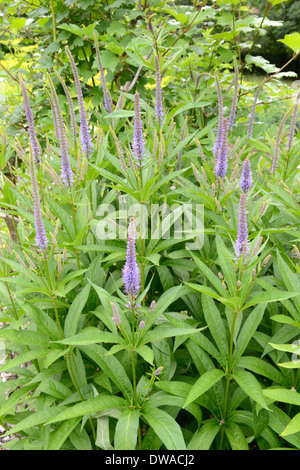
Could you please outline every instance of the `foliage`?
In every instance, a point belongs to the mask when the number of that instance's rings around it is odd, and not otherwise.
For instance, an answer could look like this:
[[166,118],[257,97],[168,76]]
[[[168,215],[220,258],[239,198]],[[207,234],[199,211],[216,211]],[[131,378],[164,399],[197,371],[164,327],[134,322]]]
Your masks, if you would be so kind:
[[[300,320],[299,183],[298,156],[300,146],[297,119],[297,99],[287,112],[275,107],[283,96],[295,99],[295,90],[283,91],[276,80],[283,76],[278,68],[261,60],[258,64],[267,72],[260,85],[245,81],[244,73],[257,60],[250,55],[253,42],[243,43],[243,34],[256,34],[259,19],[250,17],[248,5],[243,5],[243,21],[230,2],[188,7],[161,2],[146,2],[137,10],[135,2],[98,2],[83,0],[79,2],[54,1],[55,27],[48,7],[28,8],[29,23],[16,22],[14,27],[37,34],[44,27],[46,50],[32,58],[39,74],[16,65],[25,82],[34,119],[35,135],[25,97],[26,120],[21,112],[13,128],[1,133],[1,205],[6,222],[1,231],[0,289],[2,302],[0,339],[5,343],[6,361],[0,368],[17,376],[0,385],[0,421],[8,433],[23,437],[8,444],[11,449],[41,450],[142,449],[198,450],[217,449],[300,449],[299,404],[299,362],[290,356],[297,355]],[[259,110],[265,106],[279,114],[269,127],[259,121]],[[23,19],[19,2],[11,4],[3,23]],[[77,65],[83,96],[79,93],[78,82],[65,51],[66,41]],[[86,152],[81,135],[84,123],[94,145],[91,155]],[[76,115],[76,136],[71,120],[72,111],[61,78],[70,92]],[[107,99],[105,81],[113,103],[112,112],[106,112],[103,101]],[[216,164],[224,163],[226,175],[216,179]],[[162,95],[163,121],[157,119],[157,101]],[[235,105],[234,124],[226,135],[227,121]],[[41,148],[41,158],[33,159],[34,138]],[[73,179],[60,177],[69,161]],[[201,221],[195,234],[188,221]],[[41,233],[47,236],[47,248],[41,244]],[[248,59],[243,60],[242,49],[248,50]],[[287,61],[297,56],[296,46]],[[99,43],[100,62],[95,55]],[[186,224],[181,233],[180,220]],[[219,45],[220,34],[225,42]]]

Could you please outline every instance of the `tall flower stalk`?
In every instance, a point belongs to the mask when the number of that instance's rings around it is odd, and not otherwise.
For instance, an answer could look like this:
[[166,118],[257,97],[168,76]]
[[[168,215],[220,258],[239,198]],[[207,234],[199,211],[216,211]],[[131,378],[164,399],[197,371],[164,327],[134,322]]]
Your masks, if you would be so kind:
[[145,150],[145,145],[143,135],[143,126],[141,117],[140,98],[139,94],[137,91],[134,96],[134,136],[132,145],[133,151],[139,167],[141,168]]
[[271,172],[273,176],[274,175],[276,171],[278,164],[280,152],[280,140],[284,125],[288,116],[291,111],[291,107],[285,114],[283,118],[280,123],[276,137],[273,156]]
[[34,213],[36,236],[35,238],[36,243],[40,251],[44,252],[47,248],[48,244],[48,240],[46,234],[42,218],[40,203],[40,199],[38,186],[36,174],[35,170],[35,166],[32,153],[30,151],[29,160],[29,166],[31,181],[32,190],[32,194]]
[[77,135],[77,128],[75,112],[72,98],[70,94],[69,90],[61,76],[55,71],[55,74],[62,86],[68,102],[69,111],[70,115],[71,128],[73,140],[76,141]]
[[18,76],[20,84],[23,97],[26,118],[28,125],[28,129],[31,147],[35,163],[40,163],[40,159],[41,153],[39,145],[37,141],[36,132],[34,124],[34,120],[32,110],[30,106],[29,98],[27,92],[25,84],[20,74],[18,72]]
[[134,219],[132,216],[129,221],[128,230],[127,252],[126,255],[126,262],[123,268],[123,273],[124,289],[130,300],[130,301],[134,302],[138,295],[141,287],[140,270],[136,258],[136,250],[135,246],[136,234],[136,229]]
[[159,58],[156,54],[154,57],[155,70],[156,90],[155,115],[156,119],[157,120],[160,126],[162,126],[164,117],[163,105],[162,100],[161,78],[160,68],[159,63]]
[[215,173],[217,180],[220,178],[223,180],[225,178],[227,170],[227,158],[228,136],[228,123],[227,118],[224,118],[222,127],[222,131],[221,140],[218,152],[218,156],[215,168]]
[[300,93],[298,93],[296,100],[296,102],[294,106],[292,115],[291,120],[288,138],[287,147],[287,151],[288,151],[292,150],[295,133],[298,109],[299,105]]
[[249,190],[252,184],[252,178],[250,161],[248,157],[244,161],[242,174],[241,178],[240,185],[244,193],[247,193]]
[[238,233],[236,243],[236,255],[238,259],[242,256],[246,257],[248,253],[248,239],[247,216],[247,197],[245,193],[242,193],[240,197],[239,206],[239,214],[238,229]]
[[73,187],[73,175],[70,164],[66,137],[65,130],[62,113],[57,95],[52,81],[49,75],[48,77],[53,104],[54,118],[56,122],[56,129],[57,131],[61,154],[61,166],[62,164],[61,178],[66,187]]
[[106,81],[105,74],[101,59],[100,52],[98,44],[96,37],[96,35],[94,35],[94,40],[98,65],[100,73],[101,81],[103,96],[103,104],[105,109],[107,113],[111,113],[112,111],[112,103],[107,86]]
[[83,151],[87,158],[90,156],[93,147],[89,131],[84,101],[78,72],[75,62],[72,55],[67,46],[66,47],[66,52],[68,56],[71,66],[73,74],[76,90],[79,108],[80,126],[80,131],[81,143]]
[[239,72],[236,60],[234,57],[234,67],[235,71],[234,82],[234,89],[233,93],[231,111],[228,123],[228,127],[229,131],[231,131],[233,127],[235,119],[238,98],[239,80]]
[[263,80],[258,86],[257,89],[254,99],[253,105],[252,106],[248,124],[247,135],[251,138],[252,136],[254,120],[255,113],[257,101],[258,99],[259,93],[264,82]]

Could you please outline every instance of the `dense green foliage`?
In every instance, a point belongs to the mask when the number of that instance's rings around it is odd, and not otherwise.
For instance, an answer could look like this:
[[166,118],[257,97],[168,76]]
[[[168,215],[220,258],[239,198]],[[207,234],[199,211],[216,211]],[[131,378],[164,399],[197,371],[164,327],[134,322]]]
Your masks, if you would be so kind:
[[[1,17],[5,47],[15,30],[14,51],[3,52],[2,73],[6,77],[7,93],[17,95],[2,105],[1,192],[2,223],[1,230],[0,286],[2,307],[0,336],[6,356],[0,372],[9,372],[16,377],[0,384],[0,424],[17,437],[6,445],[12,449],[105,449],[193,449],[300,449],[299,337],[300,319],[300,195],[298,158],[300,147],[295,88],[280,81],[283,77],[298,78],[287,66],[282,69],[251,53],[256,42],[268,27],[277,26],[267,16],[264,20],[245,2],[223,0],[185,5],[176,2],[142,1],[59,0],[40,6],[38,1],[24,10],[24,2],[5,2],[6,14]],[[220,123],[220,94],[224,116],[228,120],[234,107],[236,90],[237,108],[234,123],[228,134],[226,177],[216,177],[216,140]],[[82,124],[82,104],[65,49],[68,45],[78,68],[93,150],[88,159],[79,135]],[[124,291],[124,266],[135,250],[140,274],[139,294],[135,297]],[[289,64],[300,53],[300,34],[288,32],[279,44],[288,51],[285,64]],[[139,95],[145,151],[143,167],[136,160],[137,99]],[[34,149],[28,107],[21,98],[22,75],[27,90],[42,161],[33,161]],[[200,205],[201,233],[186,230],[181,234],[177,223],[188,214],[192,219]],[[60,174],[66,147],[75,184],[64,186]],[[62,76],[71,94],[77,121],[77,135],[73,137],[70,109],[61,80]],[[157,120],[158,61],[160,66],[164,114],[162,125]],[[96,50],[98,44],[112,105],[112,113],[105,110],[106,95]],[[246,191],[241,179],[246,159],[250,160],[252,183]],[[253,64],[262,69],[260,85],[247,78]],[[137,235],[134,250],[127,249],[133,242],[128,216],[135,217]],[[49,243],[46,250],[38,250],[43,225]],[[244,230],[243,253],[237,254],[236,241]],[[248,133],[252,109],[258,98],[252,133]],[[155,219],[160,232],[158,237],[149,231]],[[140,206],[151,215],[143,226]],[[246,211],[241,216],[241,200],[246,202]],[[281,0],[273,0],[268,6],[281,4]],[[104,228],[114,235],[105,237]],[[17,60],[7,67],[14,54]]]

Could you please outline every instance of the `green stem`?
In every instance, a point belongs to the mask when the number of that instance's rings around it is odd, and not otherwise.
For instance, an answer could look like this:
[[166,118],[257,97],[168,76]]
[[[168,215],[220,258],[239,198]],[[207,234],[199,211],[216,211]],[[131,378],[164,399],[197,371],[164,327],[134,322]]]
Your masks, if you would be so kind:
[[139,405],[137,403],[136,386],[136,378],[135,361],[135,352],[133,348],[131,352],[132,358],[132,366],[133,384],[133,394],[134,402],[135,406]]
[[230,337],[229,354],[229,359],[228,366],[226,371],[227,375],[226,380],[227,380],[226,384],[225,395],[224,406],[222,420],[222,428],[221,433],[220,444],[219,449],[222,450],[223,446],[225,432],[225,428],[228,408],[229,396],[230,383],[232,379],[231,375],[232,371],[232,364],[233,344],[233,340],[234,332],[237,316],[239,312],[239,310],[235,312],[232,324]]
[[[75,238],[77,235],[76,216],[75,210],[73,196],[71,200],[72,213],[72,217],[75,234]],[[75,253],[78,270],[80,270],[80,266],[79,255],[77,251],[75,249]],[[80,275],[80,279],[82,287],[84,287],[84,283],[82,275]]]
[[13,310],[14,314],[16,320],[18,320],[18,316],[15,306],[11,293],[10,289],[7,282],[5,280],[5,285],[7,289],[9,295]]
[[56,42],[56,23],[54,9],[53,0],[50,0],[51,9],[52,23],[53,39],[54,42]]
[[59,318],[58,313],[56,302],[56,300],[55,296],[52,295],[53,306],[54,306],[55,315],[58,326],[61,336],[62,340],[64,337],[64,335]]

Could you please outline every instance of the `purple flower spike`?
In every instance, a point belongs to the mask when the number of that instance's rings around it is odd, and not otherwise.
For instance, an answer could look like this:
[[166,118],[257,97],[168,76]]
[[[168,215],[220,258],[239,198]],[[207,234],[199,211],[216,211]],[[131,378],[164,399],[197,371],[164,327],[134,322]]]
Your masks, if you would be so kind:
[[66,52],[68,56],[71,66],[74,78],[77,96],[79,108],[80,126],[80,130],[81,142],[84,153],[88,159],[93,148],[88,126],[85,107],[81,86],[80,82],[77,68],[74,60],[72,55],[67,46],[66,47]]
[[142,166],[142,162],[145,150],[145,147],[143,135],[143,126],[141,118],[140,99],[139,93],[137,91],[134,96],[134,135],[132,147],[134,152],[134,154],[139,166]]
[[240,197],[239,206],[239,212],[238,233],[236,243],[236,253],[238,260],[242,255],[246,256],[248,252],[248,244],[247,213],[246,209],[247,201],[247,197],[245,193],[242,193]]
[[156,301],[153,300],[150,305],[149,312],[151,312],[151,313],[155,310],[156,306]]
[[118,312],[117,306],[112,302],[110,302],[110,306],[111,305],[114,316],[113,315],[112,320],[116,325],[120,325],[121,323],[121,318]]
[[295,133],[295,132],[297,117],[299,102],[300,94],[298,94],[297,97],[296,102],[294,106],[291,121],[290,126],[288,140],[287,145],[287,149],[288,151],[292,150]]
[[34,124],[34,120],[26,88],[25,84],[20,74],[18,74],[18,76],[20,84],[23,97],[26,118],[28,125],[28,129],[30,141],[35,163],[40,163],[40,156],[41,154],[39,146],[37,141],[35,128]]
[[139,327],[141,330],[145,328],[145,322],[146,321],[142,320],[139,325]]
[[163,107],[162,100],[161,79],[161,76],[159,64],[159,58],[156,54],[154,57],[155,70],[156,86],[156,96],[155,111],[155,115],[158,122],[160,126],[162,126],[164,117]]
[[218,153],[218,157],[215,168],[215,173],[218,181],[219,177],[223,180],[225,178],[227,169],[227,158],[228,136],[228,122],[226,117],[223,121],[222,131],[221,142]]
[[252,178],[250,161],[248,157],[244,160],[242,175],[240,183],[240,185],[244,193],[247,193],[249,190],[252,184]]
[[135,247],[136,231],[135,225],[133,216],[132,218],[131,216],[128,228],[128,236],[127,249],[126,262],[123,268],[123,278],[125,290],[126,294],[133,300],[138,296],[140,289],[140,272],[138,264],[137,264]]
[[64,90],[67,99],[70,115],[71,127],[73,140],[76,141],[77,133],[77,127],[75,113],[72,97],[71,96],[69,90],[64,81],[56,71],[55,72],[56,76],[59,80]]
[[37,179],[35,171],[35,167],[32,154],[30,151],[29,161],[29,165],[31,181],[32,189],[32,194],[34,213],[35,224],[36,234],[36,243],[40,251],[44,252],[47,248],[48,242],[42,218],[40,203],[40,199],[38,187]]
[[73,187],[73,175],[70,164],[66,137],[65,130],[62,113],[59,103],[57,95],[50,76],[49,77],[49,81],[51,92],[53,104],[54,118],[56,122],[56,128],[60,147],[61,155],[61,163],[62,167],[61,178],[66,187]]
[[273,156],[271,172],[273,176],[275,174],[278,164],[280,153],[280,146],[281,136],[284,126],[286,120],[291,110],[290,108],[285,114],[281,122],[280,123],[276,137]]
[[95,45],[97,60],[101,78],[101,82],[103,94],[103,104],[105,109],[107,113],[111,113],[112,111],[112,104],[106,82],[105,74],[102,63],[99,49],[97,41],[95,36]]

